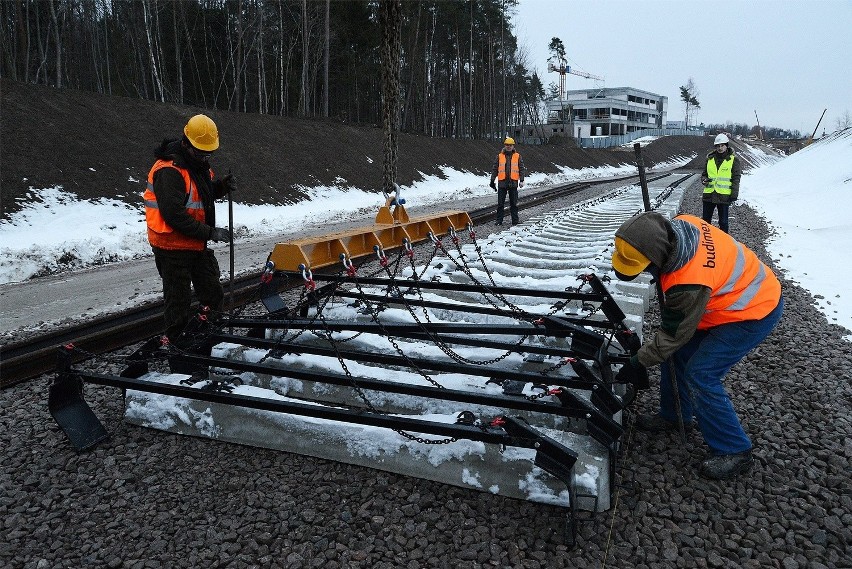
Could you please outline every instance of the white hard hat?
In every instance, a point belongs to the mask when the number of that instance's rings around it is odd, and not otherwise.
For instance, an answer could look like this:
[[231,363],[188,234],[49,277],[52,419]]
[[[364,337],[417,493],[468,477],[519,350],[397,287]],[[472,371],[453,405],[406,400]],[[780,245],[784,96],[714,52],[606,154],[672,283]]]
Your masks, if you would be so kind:
[[727,136],[723,133],[716,135],[714,142],[714,145],[724,144],[728,144],[729,140]]

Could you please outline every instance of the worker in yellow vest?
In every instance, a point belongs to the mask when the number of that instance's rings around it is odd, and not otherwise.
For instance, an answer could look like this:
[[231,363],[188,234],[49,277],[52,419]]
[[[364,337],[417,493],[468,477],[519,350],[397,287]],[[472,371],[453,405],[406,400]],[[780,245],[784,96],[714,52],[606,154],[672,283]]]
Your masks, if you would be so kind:
[[236,183],[230,174],[217,180],[207,160],[219,147],[218,130],[213,120],[202,114],[191,117],[185,126],[181,139],[165,139],[155,151],[156,161],[149,173],[143,198],[145,205],[148,238],[154,254],[155,263],[163,284],[165,331],[169,341],[179,347],[185,339],[187,344],[192,339],[180,337],[190,320],[191,299],[191,285],[195,290],[199,303],[215,312],[222,309],[224,294],[220,281],[220,269],[213,252],[207,246],[207,241],[229,241],[232,233],[226,228],[216,227],[214,200],[236,190]]
[[742,168],[739,160],[730,146],[729,138],[723,133],[716,136],[714,143],[714,150],[708,154],[704,174],[701,180],[704,187],[703,192],[703,204],[702,219],[711,224],[714,210],[718,210],[719,229],[729,233],[729,209],[731,204],[735,203],[738,197]]
[[498,193],[498,201],[496,219],[496,225],[502,225],[504,216],[504,210],[507,193],[509,198],[509,207],[512,225],[519,224],[517,202],[518,204],[518,188],[524,187],[524,164],[520,154],[515,149],[515,140],[508,136],[504,141],[504,146],[494,163],[489,186]]
[[[659,413],[639,416],[636,421],[637,428],[658,433],[677,430],[679,422],[676,409],[680,409],[681,419],[688,430],[697,424],[710,451],[700,467],[699,474],[714,479],[730,478],[748,470],[753,464],[752,445],[740,422],[722,382],[729,370],[767,337],[782,316],[784,304],[779,281],[773,271],[750,250],[724,232],[695,216],[681,214],[670,221],[657,212],[646,212],[630,218],[616,232],[612,266],[618,279],[631,280],[645,270],[660,281],[664,297],[658,330],[618,372],[616,381],[638,385],[648,382],[647,368],[671,359],[672,365],[661,365]],[[678,406],[671,376],[673,368],[677,383]]]

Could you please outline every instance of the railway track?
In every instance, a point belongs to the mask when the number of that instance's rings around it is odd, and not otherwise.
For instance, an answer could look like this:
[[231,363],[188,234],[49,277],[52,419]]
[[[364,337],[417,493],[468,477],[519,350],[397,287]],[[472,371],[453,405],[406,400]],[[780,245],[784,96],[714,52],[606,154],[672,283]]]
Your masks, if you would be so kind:
[[[72,343],[83,353],[102,354],[142,341],[162,331],[162,300],[117,313],[83,322],[78,325],[46,333],[4,346],[0,352],[0,388],[5,388],[49,372],[54,369],[57,348]],[[522,195],[517,206],[521,210],[539,206],[550,201],[569,196],[595,185],[638,180],[638,176],[633,175],[614,179],[598,180],[562,184],[531,194]],[[225,300],[236,309],[249,303],[257,301],[258,284],[261,273],[259,271],[234,279],[233,300]],[[494,220],[496,212],[496,204],[468,212],[475,226]],[[672,174],[664,174],[648,179],[653,182]],[[300,287],[302,283],[291,283],[288,288]]]

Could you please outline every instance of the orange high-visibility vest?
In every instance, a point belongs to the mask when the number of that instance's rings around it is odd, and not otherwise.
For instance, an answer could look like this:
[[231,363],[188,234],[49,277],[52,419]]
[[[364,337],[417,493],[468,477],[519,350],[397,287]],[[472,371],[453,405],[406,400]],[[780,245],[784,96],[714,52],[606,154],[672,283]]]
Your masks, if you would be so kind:
[[[517,182],[520,178],[520,173],[519,162],[520,156],[518,152],[514,152],[512,156],[511,165],[510,178]],[[499,152],[498,173],[497,180],[502,181],[506,179],[506,156],[504,152]]]
[[774,274],[753,252],[721,230],[697,217],[689,215],[681,215],[676,217],[697,227],[699,231],[699,242],[696,254],[686,265],[671,273],[664,273],[660,276],[663,291],[677,285],[696,284],[710,287],[712,291],[706,310],[697,327],[703,329],[733,322],[762,319],[778,305],[781,293],[780,283]]
[[[148,239],[151,245],[162,249],[179,250],[193,250],[200,251],[205,249],[206,244],[205,240],[195,239],[176,231],[165,222],[160,212],[153,189],[154,177],[157,171],[163,168],[170,167],[175,169],[182,174],[187,194],[186,209],[188,214],[201,223],[205,223],[205,214],[204,205],[195,183],[192,179],[188,170],[179,167],[171,161],[162,159],[157,161],[149,172],[146,189],[143,195],[146,211],[146,218]],[[214,173],[210,169],[211,181]]]

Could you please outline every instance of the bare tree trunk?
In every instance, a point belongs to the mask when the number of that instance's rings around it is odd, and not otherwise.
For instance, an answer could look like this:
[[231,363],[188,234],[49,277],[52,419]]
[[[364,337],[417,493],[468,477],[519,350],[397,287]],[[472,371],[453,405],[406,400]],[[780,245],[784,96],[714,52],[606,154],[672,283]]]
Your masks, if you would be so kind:
[[456,59],[458,90],[458,109],[456,115],[456,130],[455,135],[459,138],[463,138],[464,134],[464,97],[462,60],[461,55],[461,48],[459,38],[458,28],[456,28]]
[[155,54],[160,75],[161,100],[166,101],[166,86],[168,82],[167,71],[167,65],[164,63],[165,59],[162,49],[163,44],[162,37],[162,27],[159,21],[159,9],[157,5],[157,0],[153,0],[154,4],[153,19],[154,19],[155,45],[156,49]]
[[243,97],[242,81],[243,73],[243,9],[242,0],[238,0],[236,17],[237,25],[236,51],[234,59],[234,72],[233,76],[234,80],[234,92],[233,105],[228,106],[234,110],[240,110]]
[[203,106],[206,106],[206,91],[199,67],[192,41],[192,37],[186,21],[186,15],[182,8],[180,13],[181,21],[181,26],[185,37],[185,41],[189,54],[189,62],[191,74],[194,72],[196,84],[196,96],[200,92]]
[[326,0],[325,15],[325,31],[324,60],[324,81],[323,104],[323,117],[328,118],[329,116],[329,91],[330,87],[329,82],[330,39],[330,0]]
[[474,138],[473,92],[474,74],[474,66],[473,62],[474,52],[473,34],[474,24],[474,17],[473,0],[470,0],[470,22],[469,39],[470,43],[469,48],[469,95],[468,99],[469,119],[468,138]]
[[507,133],[507,87],[506,83],[507,79],[505,38],[505,0],[502,0],[501,21],[501,39],[500,43],[502,66],[502,95],[500,119],[501,121],[501,128],[500,139]]
[[178,10],[183,11],[183,2],[176,2],[171,6],[172,12],[172,20],[174,36],[175,65],[177,80],[177,94],[178,98],[177,102],[182,104],[184,101],[184,84],[182,68],[181,43],[181,36],[178,27],[178,20],[177,16]]
[[151,33],[151,21],[149,4],[149,0],[142,0],[143,12],[148,51],[148,56],[154,88],[154,94],[155,98],[159,95],[160,102],[164,102],[164,91],[157,64],[155,53],[156,50],[154,44]]
[[259,13],[258,45],[257,54],[258,82],[258,112],[262,114],[268,114],[268,98],[264,51],[264,31],[265,23],[263,6],[259,6]]
[[[414,40],[409,51],[410,70],[408,86],[403,104],[401,123],[402,128],[412,130],[416,129],[416,117],[412,116],[409,115],[412,99],[414,96],[414,83],[416,72],[414,65],[419,36],[422,7],[422,3],[418,3],[418,8],[415,26]],[[416,113],[410,112],[413,116]]]
[[307,103],[308,91],[308,69],[309,63],[308,56],[309,38],[308,31],[307,0],[302,0],[302,60],[299,103],[298,108],[298,112],[300,116],[307,116],[308,102]]
[[42,70],[44,70],[44,83],[47,84],[47,73],[46,64],[50,30],[50,24],[43,40],[42,38],[41,25],[41,18],[36,15],[36,37],[40,59],[38,68],[36,69],[34,82],[38,84]]
[[[103,0],[103,9],[104,35],[105,55],[107,94],[112,95],[111,75],[110,56],[109,31],[108,23],[109,19],[107,16],[108,11],[106,8],[106,0]],[[114,14],[114,10],[110,12]]]
[[284,29],[283,6],[279,2],[279,51],[278,55],[279,69],[279,115],[284,115],[286,111],[285,100],[285,84],[286,80],[284,62]]
[[59,0],[50,0],[51,19],[53,24],[54,38],[56,50],[56,88],[62,88],[62,58],[63,56],[60,29],[55,4]]

